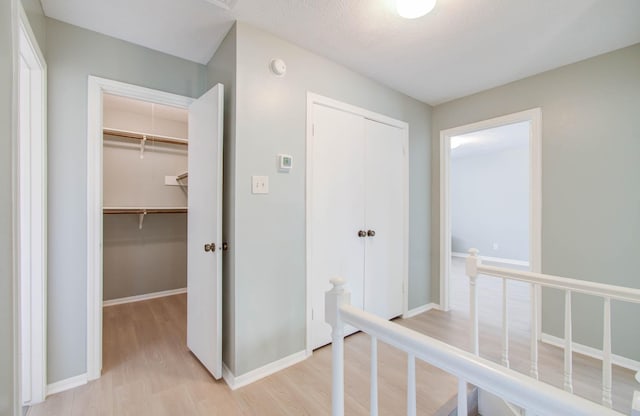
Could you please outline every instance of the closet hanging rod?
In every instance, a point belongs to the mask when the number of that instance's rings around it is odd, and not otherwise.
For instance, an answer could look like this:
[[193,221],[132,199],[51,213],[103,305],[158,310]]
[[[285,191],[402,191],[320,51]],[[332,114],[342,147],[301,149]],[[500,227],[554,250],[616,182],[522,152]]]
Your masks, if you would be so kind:
[[143,140],[146,136],[146,139],[151,141],[164,143],[184,145],[184,146],[188,146],[188,141],[185,139],[175,138],[164,136],[153,135],[136,132],[107,128],[103,128],[103,134],[120,137],[134,139],[139,140]]
[[143,214],[166,213],[187,213],[189,209],[185,208],[104,208],[103,211],[104,214]]

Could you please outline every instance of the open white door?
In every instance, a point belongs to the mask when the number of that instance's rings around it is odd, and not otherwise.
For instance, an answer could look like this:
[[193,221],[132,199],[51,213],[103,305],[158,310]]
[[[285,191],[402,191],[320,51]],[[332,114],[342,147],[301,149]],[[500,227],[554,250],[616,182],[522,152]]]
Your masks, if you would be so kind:
[[188,253],[187,258],[188,284],[187,346],[215,378],[219,379],[222,374],[222,300],[221,296],[222,288],[221,280],[222,276],[222,171],[223,85],[218,84],[194,102],[189,109],[188,128],[189,132],[188,171]]

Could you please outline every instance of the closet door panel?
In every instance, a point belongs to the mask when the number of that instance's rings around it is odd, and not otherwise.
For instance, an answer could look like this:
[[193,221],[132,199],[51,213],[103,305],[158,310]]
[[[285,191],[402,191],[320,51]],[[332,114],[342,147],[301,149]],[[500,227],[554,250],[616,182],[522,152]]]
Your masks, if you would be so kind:
[[[187,305],[187,346],[217,380],[222,376],[222,288],[221,279],[222,255],[220,250],[222,241],[222,142],[223,86],[218,84],[193,103],[189,109],[189,168],[187,279],[188,298]],[[215,250],[210,249],[211,243],[215,243]]]
[[404,256],[406,251],[404,234],[405,208],[405,182],[406,168],[404,151],[405,143],[404,135],[401,129],[373,121],[366,120],[365,161],[366,182],[365,201],[365,218],[367,228],[376,234],[366,238],[365,259],[364,309],[381,317],[387,319],[400,315],[403,311],[403,286],[405,270]]
[[347,282],[347,287],[351,294],[351,303],[359,307],[363,307],[364,239],[357,234],[364,226],[364,118],[316,104],[313,109],[314,133],[311,142],[310,191],[310,246],[306,248],[309,252],[313,317],[311,330],[312,338],[312,349],[330,343],[330,326],[324,322],[324,295],[331,287],[329,280],[334,277],[343,277]]

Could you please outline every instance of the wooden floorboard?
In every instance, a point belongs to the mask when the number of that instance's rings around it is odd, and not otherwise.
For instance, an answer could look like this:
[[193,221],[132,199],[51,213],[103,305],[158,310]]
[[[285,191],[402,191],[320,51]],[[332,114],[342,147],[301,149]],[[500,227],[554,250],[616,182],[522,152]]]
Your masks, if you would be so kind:
[[[331,347],[320,348],[307,360],[245,387],[231,391],[223,380],[215,381],[186,347],[186,294],[103,308],[103,374],[101,378],[84,386],[51,396],[45,402],[30,408],[30,416],[97,415],[101,416],[236,415],[329,415],[331,402]],[[453,260],[452,309],[449,313],[433,310],[407,320],[397,319],[397,323],[466,350],[469,344],[468,284],[462,272],[462,262]],[[369,415],[369,336],[356,333],[345,340],[345,409],[347,415]],[[379,344],[379,415],[406,415],[406,355],[384,344]],[[480,348],[482,357],[499,362],[501,357],[500,342],[501,283],[480,278]],[[529,372],[528,303],[528,287],[516,284],[510,287],[509,307],[513,310],[510,328],[511,367],[525,374]],[[425,363],[417,362],[418,414],[432,415],[456,394],[457,379]],[[600,361],[574,353],[575,393],[599,402],[601,377]],[[541,380],[562,388],[562,349],[539,343]],[[614,366],[614,408],[629,415],[633,388],[637,388],[632,371]]]

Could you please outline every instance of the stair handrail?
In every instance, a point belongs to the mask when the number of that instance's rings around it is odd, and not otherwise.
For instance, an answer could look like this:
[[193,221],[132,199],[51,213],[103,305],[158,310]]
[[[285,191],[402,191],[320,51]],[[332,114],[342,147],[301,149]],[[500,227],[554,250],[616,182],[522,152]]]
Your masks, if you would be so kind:
[[481,275],[503,278],[502,339],[502,364],[509,368],[509,346],[508,325],[509,319],[507,304],[508,297],[507,280],[515,280],[531,284],[530,293],[530,365],[530,376],[537,380],[539,376],[538,363],[539,317],[538,302],[541,287],[548,287],[565,291],[564,332],[564,388],[568,393],[573,393],[573,371],[572,310],[571,305],[572,293],[579,293],[603,298],[603,348],[602,405],[612,408],[612,361],[611,338],[611,300],[615,300],[640,304],[640,289],[631,288],[577,279],[487,265],[483,265],[477,249],[471,248],[466,259],[466,273],[469,279],[471,331],[470,335],[471,349],[475,355],[479,356],[479,337],[477,277]]
[[344,325],[348,324],[371,336],[371,416],[377,415],[378,407],[377,380],[377,346],[378,340],[390,345],[408,354],[407,377],[407,415],[416,416],[416,399],[415,362],[416,358],[426,362],[458,378],[458,415],[467,415],[466,405],[467,383],[470,383],[526,410],[527,414],[556,415],[562,414],[614,416],[620,413],[524,375],[473,354],[379,317],[350,305],[350,294],[344,287],[345,281],[339,277],[331,280],[333,288],[325,294],[325,320],[332,328],[332,416],[344,416]]

